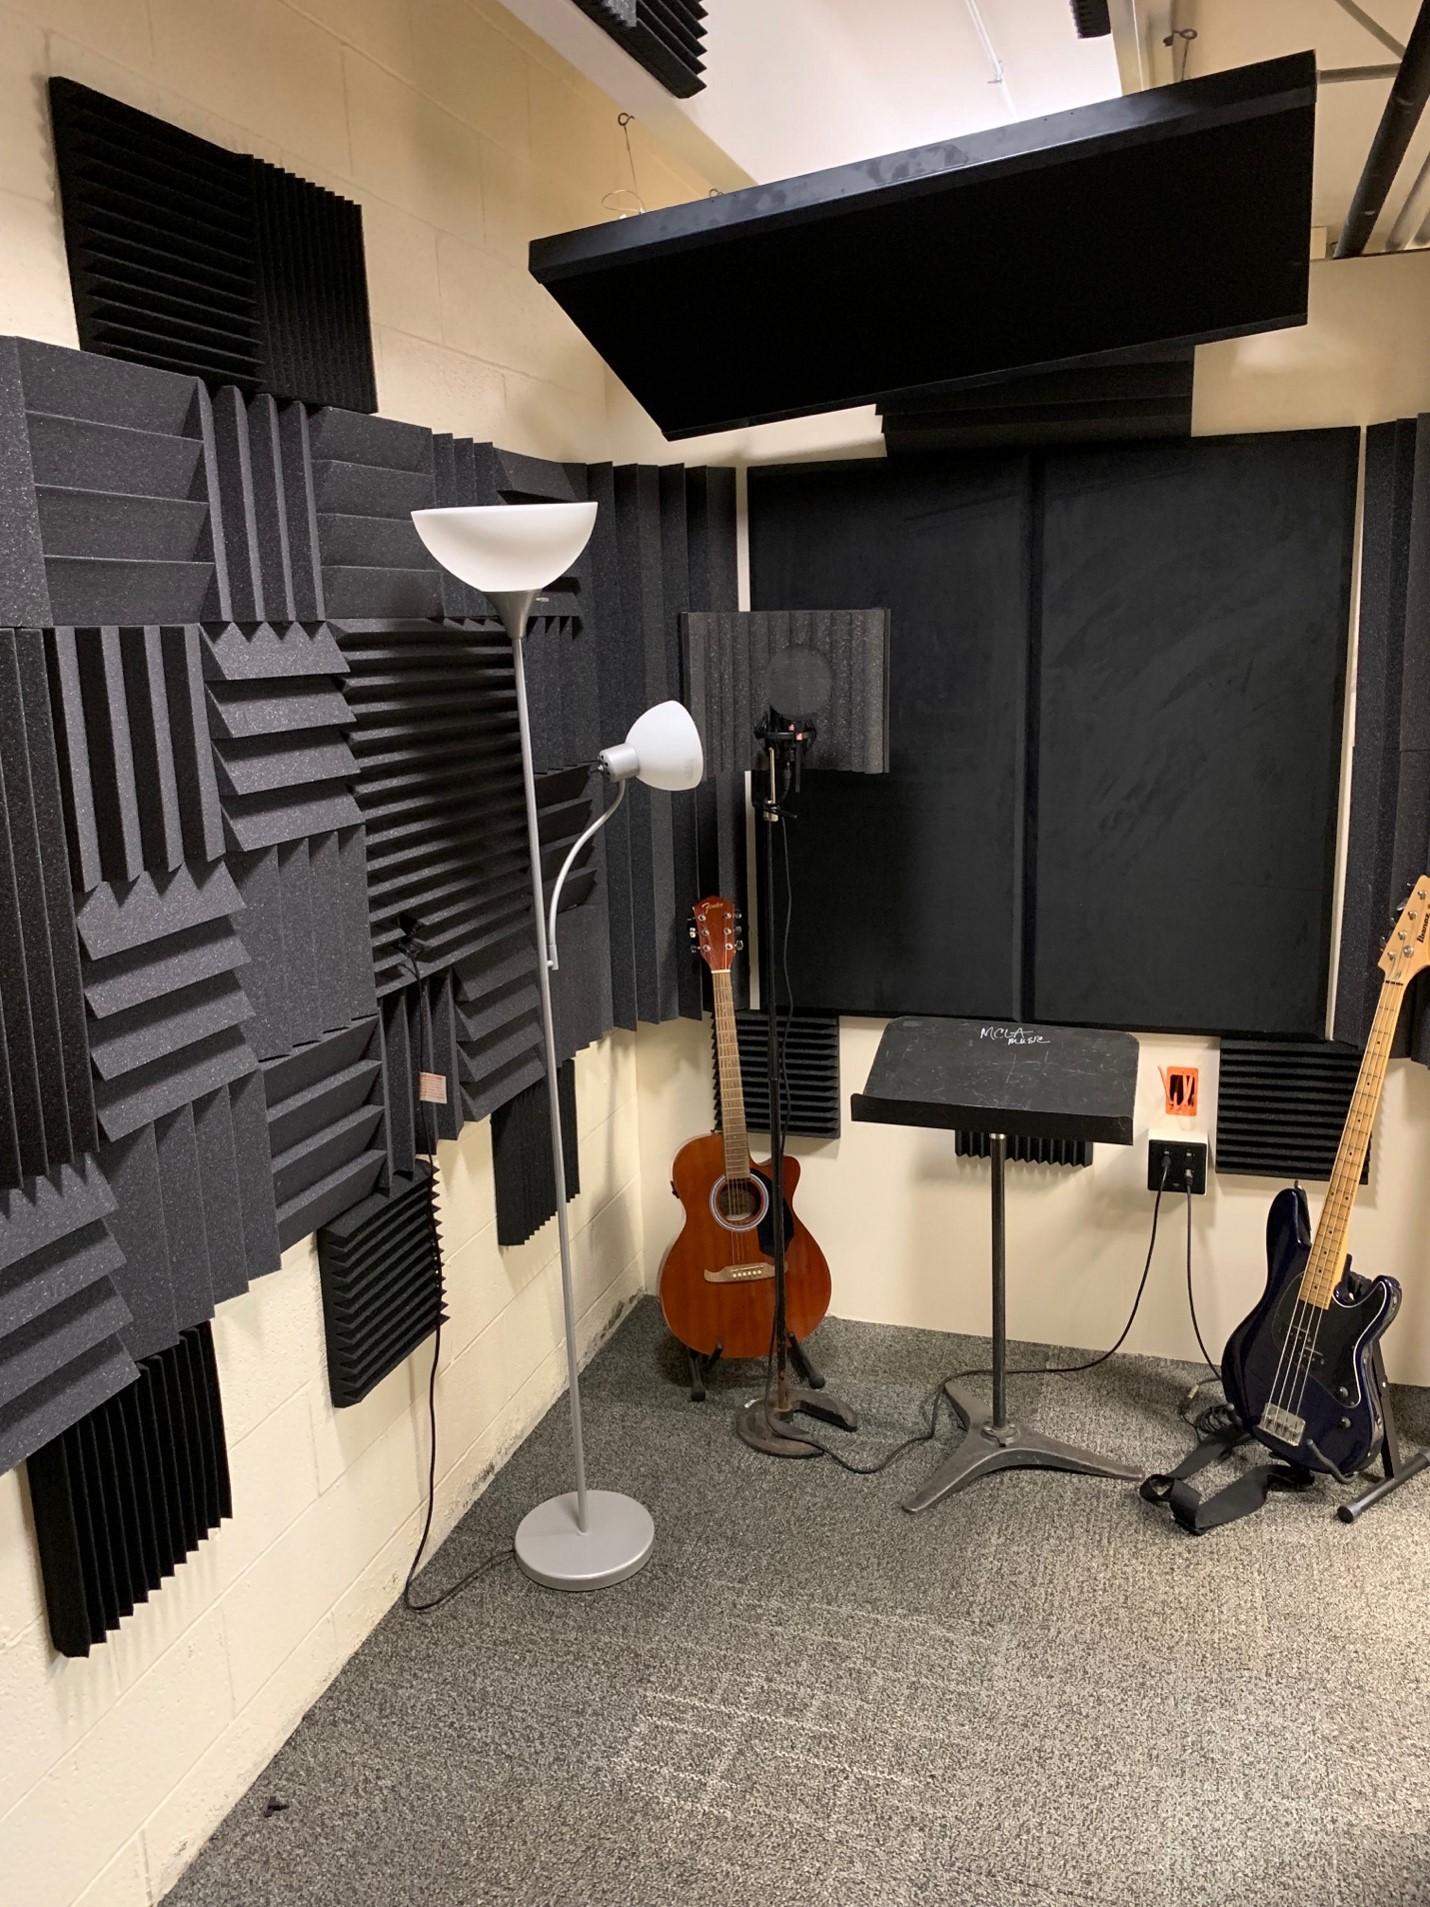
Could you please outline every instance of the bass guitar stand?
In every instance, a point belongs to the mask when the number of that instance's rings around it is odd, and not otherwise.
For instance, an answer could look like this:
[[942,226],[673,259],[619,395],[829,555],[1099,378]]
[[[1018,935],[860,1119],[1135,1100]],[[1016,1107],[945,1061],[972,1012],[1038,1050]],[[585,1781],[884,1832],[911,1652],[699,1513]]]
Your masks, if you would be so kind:
[[1382,1478],[1359,1496],[1339,1505],[1335,1513],[1340,1521],[1351,1525],[1368,1510],[1430,1467],[1430,1450],[1420,1449],[1407,1456],[1403,1453],[1395,1413],[1386,1383],[1381,1346],[1377,1342],[1373,1354],[1373,1368],[1382,1399],[1383,1438],[1380,1456]]
[[[785,1458],[813,1458],[824,1454],[822,1445],[800,1435],[792,1420],[798,1412],[851,1432],[858,1428],[856,1415],[831,1397],[820,1395],[825,1381],[813,1368],[803,1347],[790,1334],[787,1321],[783,1183],[784,1115],[779,1019],[776,990],[775,829],[787,824],[783,802],[790,789],[798,790],[802,749],[814,736],[814,725],[788,723],[772,709],[759,734],[764,748],[762,815],[766,826],[760,923],[760,999],[766,1019],[770,1137],[771,1253],[774,1267],[773,1380],[762,1395],[747,1402],[736,1413],[735,1428],[742,1441],[765,1454]],[[791,1364],[804,1382],[791,1383]]]

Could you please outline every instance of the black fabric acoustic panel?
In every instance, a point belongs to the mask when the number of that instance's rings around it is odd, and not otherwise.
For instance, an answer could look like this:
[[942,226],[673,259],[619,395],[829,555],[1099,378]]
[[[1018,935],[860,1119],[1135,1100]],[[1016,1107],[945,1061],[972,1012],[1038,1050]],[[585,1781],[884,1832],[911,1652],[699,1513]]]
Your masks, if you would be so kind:
[[[782,1069],[781,1099],[785,1130],[790,1134],[837,1138],[841,1130],[842,1113],[839,1055],[839,1021],[833,1016],[781,1013],[778,1040]],[[768,1026],[763,1010],[736,1013],[736,1031],[747,1128],[758,1133],[769,1131]],[[723,1108],[721,1100],[715,1027],[712,1019],[712,1070],[716,1129],[723,1129]]]
[[843,1013],[1017,1016],[1021,975],[1022,791],[1028,684],[1027,642],[1035,513],[1032,466],[1026,456],[967,456],[753,468],[748,475],[753,608],[888,608],[891,628],[890,774],[809,773],[787,834],[794,898],[790,962],[793,995],[802,1010]]
[[417,1159],[409,1173],[394,1175],[387,1190],[369,1196],[318,1231],[317,1246],[321,1280],[330,1393],[335,1407],[344,1408],[356,1404],[445,1322],[441,1237],[431,1166]]
[[[505,1248],[522,1244],[556,1213],[555,1186],[552,1166],[548,1088],[544,1077],[499,1107],[492,1117],[492,1144],[498,1244]],[[558,1099],[568,1202],[580,1192],[580,1175],[574,1062],[567,1060],[558,1069]]]
[[28,1475],[51,1639],[59,1654],[84,1657],[151,1595],[233,1510],[219,1381],[210,1329],[203,1325],[184,1332],[176,1344],[140,1363],[135,1380],[30,1457]]
[[789,840],[796,903],[791,948],[793,994],[803,1007],[857,1013],[1021,1017],[1234,1034],[1314,1035],[1323,1026],[1355,490],[1356,434],[1336,431],[1067,452],[919,458],[750,472],[752,587],[755,604],[886,602],[892,613],[891,774],[882,779],[810,774]]
[[372,412],[376,405],[360,209],[344,199],[252,156],[231,152],[68,79],[50,80],[50,102],[68,257],[81,343],[87,351],[197,376],[212,384]]
[[1043,469],[1041,611],[1033,647],[1038,713],[1028,826],[1035,845],[1031,1013],[1045,1022],[1314,1037],[1325,1025],[1358,457],[1357,432],[1345,429],[1050,456]]
[[705,82],[703,75],[706,7],[698,0],[575,0],[575,4],[675,97],[688,98],[703,90]]
[[[1351,800],[1334,1027],[1337,1038],[1360,1047],[1368,1036],[1380,987],[1379,955],[1413,881],[1430,867],[1430,645],[1424,636],[1430,611],[1430,415],[1370,427],[1366,435],[1363,525]],[[1393,1051],[1430,1065],[1430,989],[1422,976],[1410,988]]]
[[[1292,1042],[1223,1040],[1220,1053],[1214,1169],[1219,1173],[1322,1181],[1330,1177],[1359,1072],[1361,1053],[1355,1048],[1326,1041]],[[1368,1181],[1370,1156],[1368,1151],[1361,1182]]]
[[907,151],[532,242],[530,268],[670,438],[839,408],[964,381],[1304,323],[1307,306],[1315,95],[1314,56],[1300,53]]

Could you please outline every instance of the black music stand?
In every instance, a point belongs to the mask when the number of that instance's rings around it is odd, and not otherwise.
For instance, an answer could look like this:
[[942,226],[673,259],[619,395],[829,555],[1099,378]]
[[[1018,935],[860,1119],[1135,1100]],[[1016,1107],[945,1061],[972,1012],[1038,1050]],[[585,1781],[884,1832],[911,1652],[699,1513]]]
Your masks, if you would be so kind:
[[947,1394],[965,1429],[960,1443],[903,1505],[917,1513],[986,1475],[1013,1468],[1043,1468],[1132,1481],[1142,1477],[1141,1467],[1117,1463],[1008,1421],[1006,1407],[1007,1332],[1006,1313],[1005,1167],[1009,1137],[1131,1144],[1139,1046],[1131,1035],[995,1021],[899,1018],[886,1027],[863,1093],[851,1096],[854,1120],[986,1133],[990,1140],[992,1239],[992,1408],[985,1412],[951,1384]]

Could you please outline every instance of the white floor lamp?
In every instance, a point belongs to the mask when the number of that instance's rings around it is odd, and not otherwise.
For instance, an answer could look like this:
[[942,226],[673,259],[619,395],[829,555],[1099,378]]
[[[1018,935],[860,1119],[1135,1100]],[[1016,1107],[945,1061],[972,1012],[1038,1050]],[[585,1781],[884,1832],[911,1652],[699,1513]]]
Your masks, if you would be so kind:
[[[515,1536],[516,1558],[527,1575],[553,1589],[580,1590],[611,1586],[638,1572],[648,1559],[654,1542],[654,1522],[645,1506],[621,1493],[586,1489],[575,1309],[557,1080],[557,1063],[549,975],[555,963],[547,932],[537,802],[524,668],[524,637],[536,593],[566,572],[587,545],[597,512],[595,502],[445,508],[413,512],[413,520],[428,551],[451,573],[486,596],[499,613],[512,642],[526,805],[562,1285],[575,1490],[539,1504],[524,1517]],[[622,784],[633,777],[667,789],[693,788],[704,773],[701,747],[693,719],[678,703],[667,703],[645,713],[623,742],[604,751],[598,764],[605,776]],[[615,810],[619,797],[577,843],[578,848]],[[551,910],[553,936],[559,879]]]

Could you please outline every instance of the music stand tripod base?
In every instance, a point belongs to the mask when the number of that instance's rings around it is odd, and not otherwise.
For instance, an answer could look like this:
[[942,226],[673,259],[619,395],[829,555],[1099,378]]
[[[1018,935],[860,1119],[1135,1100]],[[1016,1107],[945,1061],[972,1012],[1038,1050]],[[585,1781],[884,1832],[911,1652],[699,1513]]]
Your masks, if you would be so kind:
[[985,1476],[1013,1468],[1047,1469],[1132,1481],[1144,1474],[1139,1467],[1121,1464],[1030,1429],[1008,1424],[996,1425],[990,1412],[980,1411],[964,1393],[949,1385],[945,1391],[966,1432],[957,1447],[903,1503],[906,1512],[920,1513]]
[[824,1454],[822,1446],[802,1436],[791,1420],[799,1411],[850,1432],[859,1428],[854,1413],[814,1391],[790,1386],[788,1408],[780,1409],[762,1397],[750,1400],[736,1411],[735,1425],[738,1436],[750,1447],[768,1455],[785,1458],[814,1457]]

